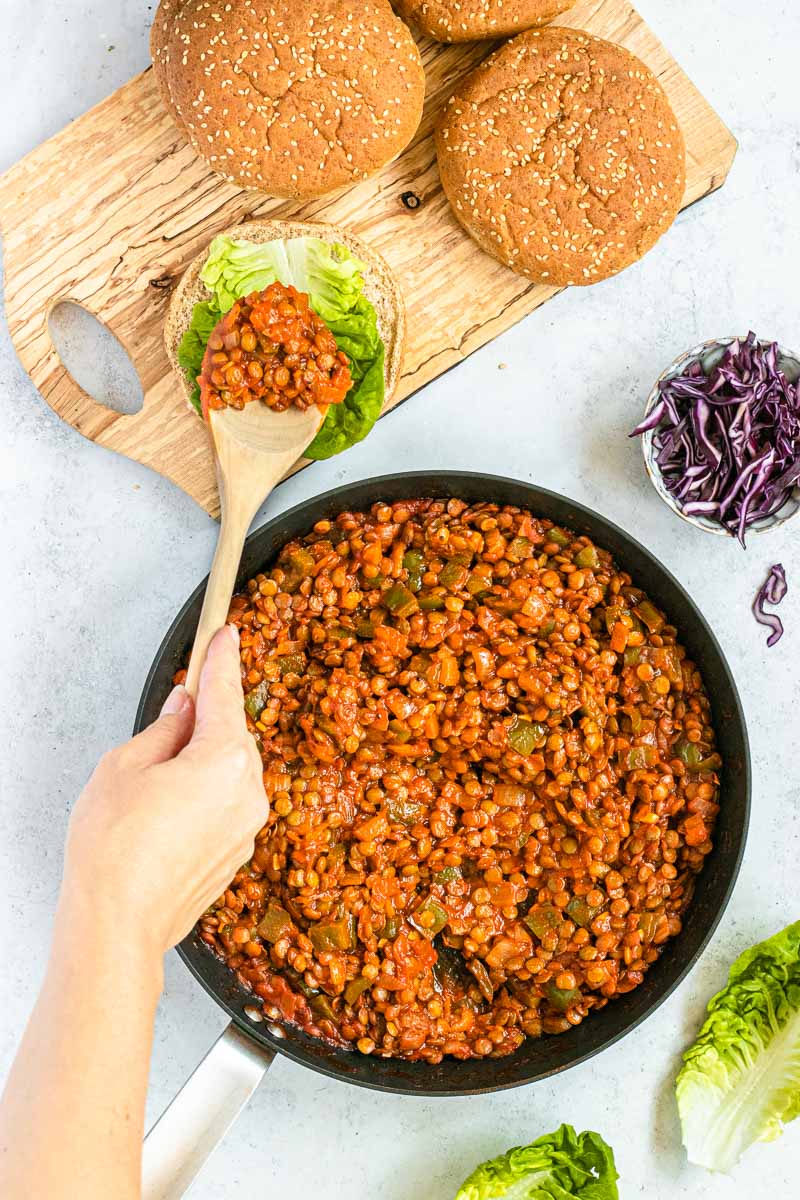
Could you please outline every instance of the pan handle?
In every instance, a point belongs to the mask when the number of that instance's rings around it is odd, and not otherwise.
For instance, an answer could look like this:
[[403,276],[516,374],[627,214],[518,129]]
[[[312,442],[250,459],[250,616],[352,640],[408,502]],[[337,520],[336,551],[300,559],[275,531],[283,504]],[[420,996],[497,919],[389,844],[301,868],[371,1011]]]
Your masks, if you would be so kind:
[[257,1046],[231,1023],[222,1034],[145,1138],[143,1155],[142,1200],[176,1200],[183,1196],[207,1160],[224,1137],[261,1082],[274,1057],[273,1052]]

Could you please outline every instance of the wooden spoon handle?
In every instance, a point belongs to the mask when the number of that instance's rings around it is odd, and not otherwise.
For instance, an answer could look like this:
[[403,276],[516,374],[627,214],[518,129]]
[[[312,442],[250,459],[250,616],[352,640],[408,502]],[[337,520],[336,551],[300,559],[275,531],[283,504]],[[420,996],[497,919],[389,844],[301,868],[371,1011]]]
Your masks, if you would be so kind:
[[206,591],[185,685],[192,698],[196,699],[201,670],[213,635],[226,623],[247,532],[258,508],[312,440],[324,419],[324,412],[316,407],[301,410],[295,407],[279,413],[259,403],[245,405],[241,411],[228,408],[213,411],[210,416],[210,431],[215,450],[222,516],[220,535]]
[[216,632],[226,623],[243,549],[244,543],[254,512],[240,504],[226,504],[223,497],[223,508],[220,534],[206,590],[202,609],[192,652],[185,685],[192,698],[196,699],[200,675],[210,643]]

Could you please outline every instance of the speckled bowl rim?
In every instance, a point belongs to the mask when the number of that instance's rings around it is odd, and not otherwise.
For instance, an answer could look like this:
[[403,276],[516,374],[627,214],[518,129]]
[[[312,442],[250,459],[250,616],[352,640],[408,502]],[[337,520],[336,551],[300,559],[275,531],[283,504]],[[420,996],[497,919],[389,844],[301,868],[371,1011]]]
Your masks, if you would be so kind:
[[[717,523],[705,517],[686,514],[666,487],[661,471],[655,460],[654,429],[646,432],[640,439],[646,473],[657,494],[672,512],[683,521],[705,532],[732,539],[735,535]],[[746,340],[746,334],[707,340],[678,356],[659,376],[650,392],[645,406],[644,417],[647,417],[659,399],[661,383],[682,374],[687,366],[702,359],[715,350],[723,351],[735,342]],[[800,487],[795,487],[791,498],[779,512],[748,526],[748,533],[763,533],[770,532],[786,523],[800,511]],[[788,360],[800,366],[800,356],[778,343],[779,363]],[[769,340],[758,338],[759,346],[770,345]]]

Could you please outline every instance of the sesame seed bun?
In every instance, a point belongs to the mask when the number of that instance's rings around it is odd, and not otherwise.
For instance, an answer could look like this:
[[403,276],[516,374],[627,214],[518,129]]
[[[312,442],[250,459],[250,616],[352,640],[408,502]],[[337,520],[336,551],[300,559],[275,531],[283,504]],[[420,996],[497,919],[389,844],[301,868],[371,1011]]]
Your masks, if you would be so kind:
[[371,175],[403,151],[419,125],[425,91],[424,69],[413,36],[384,0],[161,0],[151,33],[151,50],[155,75],[165,104],[180,129],[211,168],[231,183],[286,199],[307,199],[324,195]]
[[[349,232],[336,226],[290,221],[264,221],[244,223],[220,232],[230,238],[257,243],[266,243],[274,240],[311,237],[344,245],[364,263],[364,295],[376,310],[378,329],[385,348],[385,403],[390,402],[402,372],[406,327],[405,307],[399,283],[386,262],[378,253]],[[168,356],[187,402],[191,407],[192,384],[178,361],[178,348],[184,333],[190,324],[195,304],[209,299],[210,293],[199,276],[208,257],[207,248],[190,263],[173,292],[165,322],[164,339]]]
[[457,219],[485,251],[516,271],[540,283],[556,286],[591,284],[619,272],[642,257],[671,225],[681,206],[685,188],[685,146],[675,115],[657,79],[639,59],[623,48],[580,31],[553,27],[521,34],[498,50],[461,85],[447,104],[437,130],[437,152],[443,186]]
[[422,32],[439,41],[449,43],[510,36],[518,32],[545,25],[574,5],[575,0],[395,0],[395,8],[403,18],[413,22]]

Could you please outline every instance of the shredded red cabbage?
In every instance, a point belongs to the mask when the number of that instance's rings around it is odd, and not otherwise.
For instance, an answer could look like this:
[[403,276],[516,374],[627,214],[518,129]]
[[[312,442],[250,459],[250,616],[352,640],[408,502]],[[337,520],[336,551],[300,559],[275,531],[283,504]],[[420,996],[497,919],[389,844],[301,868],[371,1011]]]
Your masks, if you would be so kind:
[[767,642],[769,648],[775,645],[783,635],[784,631],[783,623],[776,614],[766,612],[764,607],[767,603],[773,606],[778,606],[787,594],[788,586],[784,569],[781,564],[775,564],[771,568],[768,576],[758,593],[753,604],[753,611],[757,621],[772,630]]
[[777,343],[760,343],[752,331],[744,341],[737,339],[725,351],[720,361],[706,374],[700,361],[692,362],[680,376],[660,382],[660,398],[631,437],[654,430],[655,460],[667,488],[686,516],[701,515],[719,523],[737,537],[744,548],[746,530],[755,522],[779,512],[800,480],[800,381],[789,382],[779,363],[779,349]]

